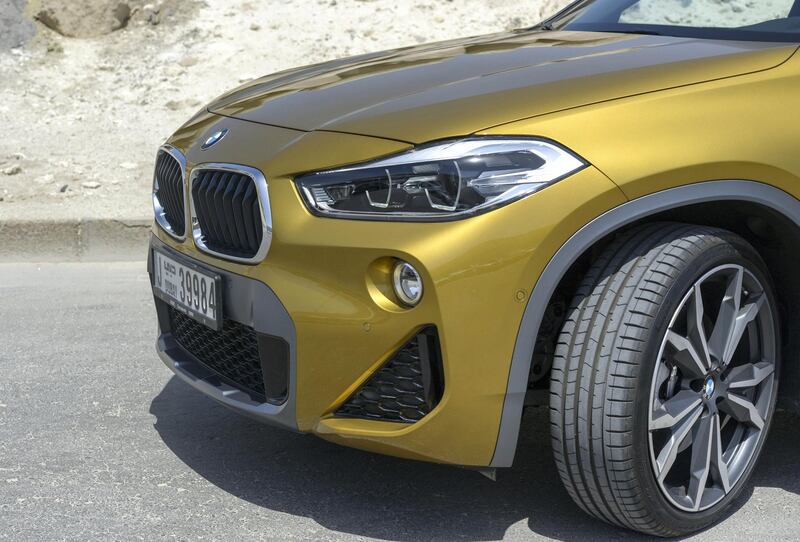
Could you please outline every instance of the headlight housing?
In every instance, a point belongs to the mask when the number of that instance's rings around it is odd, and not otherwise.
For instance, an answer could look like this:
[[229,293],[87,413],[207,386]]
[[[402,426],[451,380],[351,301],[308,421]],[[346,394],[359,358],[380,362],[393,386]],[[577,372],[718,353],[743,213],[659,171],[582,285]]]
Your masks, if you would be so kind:
[[473,137],[422,146],[401,154],[354,166],[303,175],[295,179],[304,200],[314,214],[331,217],[373,220],[440,221],[464,218],[492,210],[534,193],[586,167],[586,162],[566,149],[546,140],[504,137]]

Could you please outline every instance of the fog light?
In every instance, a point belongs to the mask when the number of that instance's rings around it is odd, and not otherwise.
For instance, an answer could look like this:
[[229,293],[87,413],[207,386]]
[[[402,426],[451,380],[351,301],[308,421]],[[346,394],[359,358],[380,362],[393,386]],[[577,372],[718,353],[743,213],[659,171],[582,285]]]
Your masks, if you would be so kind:
[[423,293],[423,289],[422,278],[416,269],[410,264],[406,262],[398,262],[394,269],[394,289],[397,296],[401,302],[409,306],[416,306],[421,300]]

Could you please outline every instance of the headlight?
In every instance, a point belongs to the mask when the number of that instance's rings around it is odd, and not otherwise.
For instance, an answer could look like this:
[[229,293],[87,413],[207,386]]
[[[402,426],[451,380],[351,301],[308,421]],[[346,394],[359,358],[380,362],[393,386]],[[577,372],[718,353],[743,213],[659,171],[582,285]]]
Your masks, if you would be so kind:
[[534,193],[584,168],[587,164],[575,155],[554,143],[537,139],[477,137],[426,145],[404,153],[364,164],[300,176],[296,182],[310,210],[318,215],[334,217],[379,220],[431,221],[464,218],[494,209]]

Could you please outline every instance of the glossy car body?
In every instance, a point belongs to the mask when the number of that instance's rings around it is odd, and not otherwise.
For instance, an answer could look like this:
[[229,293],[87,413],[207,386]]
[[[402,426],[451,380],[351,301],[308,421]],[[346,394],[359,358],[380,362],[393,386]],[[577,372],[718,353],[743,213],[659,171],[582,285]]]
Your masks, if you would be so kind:
[[[507,467],[513,462],[525,399],[535,397],[536,386],[528,386],[535,343],[547,330],[547,306],[578,264],[604,238],[637,221],[660,217],[689,217],[698,223],[716,223],[763,241],[764,260],[775,266],[797,241],[800,216],[800,156],[795,149],[800,129],[790,118],[800,107],[800,60],[795,43],[747,42],[589,32],[522,31],[357,57],[269,76],[224,96],[183,126],[167,143],[186,158],[186,180],[198,165],[212,163],[245,165],[262,173],[267,180],[272,224],[270,252],[256,265],[236,263],[199,251],[191,236],[179,241],[156,225],[152,242],[262,291],[264,301],[290,347],[291,373],[288,402],[280,406],[253,405],[208,384],[181,367],[162,338],[159,347],[164,361],[181,377],[228,406],[267,421],[353,447],[408,458],[475,467]],[[405,151],[425,142],[465,136],[532,136],[560,143],[585,161],[587,167],[531,196],[470,219],[433,223],[373,222],[321,218],[308,211],[293,180],[300,174],[354,164]],[[335,411],[419,329],[432,325],[439,331],[445,392],[434,410],[415,424],[337,417]],[[410,262],[420,271],[426,288],[422,303],[412,310],[401,307],[389,294],[391,258]],[[783,390],[790,404],[798,404],[798,367],[787,361]],[[787,306],[796,298],[797,286],[785,283],[798,264],[784,262],[775,279],[785,287]],[[202,151],[203,142],[220,130],[230,130],[218,144]],[[255,296],[240,313],[254,320]],[[791,340],[786,352],[797,352]]]

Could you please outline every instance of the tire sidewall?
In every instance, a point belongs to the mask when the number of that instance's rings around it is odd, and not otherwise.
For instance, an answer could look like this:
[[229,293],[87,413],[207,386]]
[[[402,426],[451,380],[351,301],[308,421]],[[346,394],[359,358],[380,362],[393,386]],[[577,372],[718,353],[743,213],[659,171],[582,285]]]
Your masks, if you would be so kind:
[[[678,276],[669,287],[651,328],[642,360],[638,377],[638,390],[634,404],[634,454],[638,480],[642,481],[642,497],[649,502],[648,507],[659,519],[661,524],[680,533],[687,533],[699,531],[718,521],[747,487],[752,472],[757,464],[767,437],[775,409],[781,365],[780,346],[780,320],[769,274],[763,261],[753,248],[740,238],[732,235],[727,238],[720,236],[717,244],[686,264]],[[762,438],[749,465],[743,474],[734,490],[715,506],[702,512],[691,513],[680,510],[667,500],[658,483],[650,459],[648,422],[652,381],[663,338],[672,318],[686,295],[698,279],[713,269],[726,264],[742,265],[761,282],[768,300],[775,328],[776,348],[776,368],[772,401],[770,405]]]

